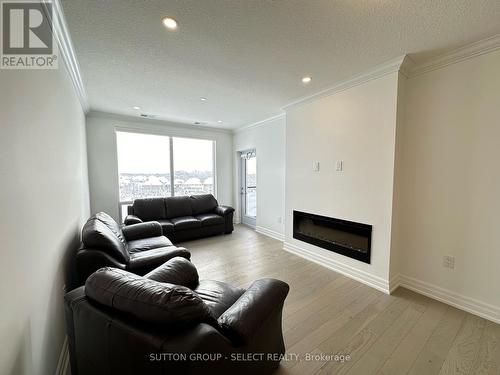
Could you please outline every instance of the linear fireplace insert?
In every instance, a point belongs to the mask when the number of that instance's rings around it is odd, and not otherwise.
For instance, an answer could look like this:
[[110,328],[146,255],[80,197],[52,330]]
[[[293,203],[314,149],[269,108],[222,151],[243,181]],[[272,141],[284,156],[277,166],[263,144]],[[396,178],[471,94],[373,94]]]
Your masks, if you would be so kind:
[[370,263],[372,226],[365,224],[342,220],[293,210],[293,236],[294,238],[355,259],[362,261],[366,263]]

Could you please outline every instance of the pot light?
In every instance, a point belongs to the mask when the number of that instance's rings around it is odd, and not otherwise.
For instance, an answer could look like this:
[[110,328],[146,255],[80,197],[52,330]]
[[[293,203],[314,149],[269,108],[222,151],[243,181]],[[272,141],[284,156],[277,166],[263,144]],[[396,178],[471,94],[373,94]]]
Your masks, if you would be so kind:
[[142,108],[138,106],[134,106],[133,109],[135,110],[139,110]]
[[200,100],[203,101],[207,101],[207,98],[205,97],[201,97]]
[[163,17],[161,21],[166,28],[170,30],[175,30],[178,28],[178,24],[176,20],[170,17],[166,16],[167,17]]
[[309,76],[306,76],[302,78],[302,82],[305,84],[307,84],[311,82],[312,80],[313,79]]
[[222,120],[219,120],[217,121],[219,124],[223,122]]

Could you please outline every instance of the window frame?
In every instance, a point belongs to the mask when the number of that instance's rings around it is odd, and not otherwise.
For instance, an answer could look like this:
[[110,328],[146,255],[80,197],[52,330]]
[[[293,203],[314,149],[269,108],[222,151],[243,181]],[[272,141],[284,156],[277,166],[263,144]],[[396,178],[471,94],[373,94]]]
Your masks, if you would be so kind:
[[170,131],[166,131],[142,129],[129,128],[120,126],[114,126],[114,141],[117,171],[118,207],[120,222],[123,222],[124,218],[122,214],[122,206],[132,204],[134,200],[121,201],[120,192],[120,174],[119,165],[118,146],[117,133],[130,133],[152,135],[168,137],[169,138],[170,186],[170,196],[173,197],[175,192],[174,179],[175,179],[174,172],[174,161],[173,138],[179,138],[209,141],[212,143],[212,160],[213,182],[213,196],[217,199],[218,184],[217,181],[217,166],[216,159],[217,155],[216,150],[217,149],[216,145],[217,141],[213,138],[200,136],[187,136],[183,134]]

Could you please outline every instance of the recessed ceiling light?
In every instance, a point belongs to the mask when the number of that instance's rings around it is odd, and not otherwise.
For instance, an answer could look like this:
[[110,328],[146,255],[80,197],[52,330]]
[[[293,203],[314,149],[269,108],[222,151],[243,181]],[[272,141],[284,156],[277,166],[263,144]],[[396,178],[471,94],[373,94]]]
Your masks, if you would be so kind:
[[197,121],[196,121],[192,124],[197,125],[201,125],[201,122]]
[[142,108],[138,106],[134,106],[133,109],[135,110],[139,110]]
[[305,84],[309,83],[313,80],[312,79],[310,76],[306,76],[302,78],[302,82]]
[[208,98],[204,97],[199,98],[202,100],[200,101],[207,101],[207,99]]
[[167,17],[163,17],[161,21],[166,28],[170,30],[175,30],[178,28],[178,24],[176,20],[173,18],[166,16]]
[[220,123],[224,122],[221,120],[216,121],[219,123]]

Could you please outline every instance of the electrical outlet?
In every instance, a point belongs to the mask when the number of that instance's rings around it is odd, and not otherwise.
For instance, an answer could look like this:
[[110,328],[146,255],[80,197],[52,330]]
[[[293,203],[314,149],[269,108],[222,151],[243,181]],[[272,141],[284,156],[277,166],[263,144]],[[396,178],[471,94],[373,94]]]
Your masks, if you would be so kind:
[[318,162],[314,162],[313,165],[313,171],[315,172],[319,172],[320,168],[320,163]]
[[336,160],[336,171],[343,171],[343,162],[342,160],[338,160],[337,162]]
[[454,266],[455,260],[454,256],[449,255],[445,255],[444,257],[443,255],[443,267],[447,268],[454,269]]

